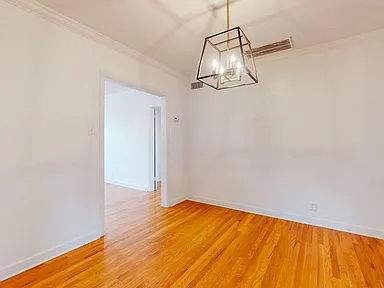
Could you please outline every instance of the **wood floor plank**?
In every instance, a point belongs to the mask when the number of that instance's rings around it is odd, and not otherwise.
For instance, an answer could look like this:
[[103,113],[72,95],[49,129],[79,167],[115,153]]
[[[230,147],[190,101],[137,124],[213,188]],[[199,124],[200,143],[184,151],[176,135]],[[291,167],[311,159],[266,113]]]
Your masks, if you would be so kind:
[[122,187],[106,185],[106,194],[105,237],[54,259],[0,283],[0,288],[7,287],[78,287],[82,288],[131,287],[261,287],[384,287],[384,241],[377,239],[267,217],[188,201],[171,208],[161,208],[160,203],[160,191],[153,193],[145,193]]

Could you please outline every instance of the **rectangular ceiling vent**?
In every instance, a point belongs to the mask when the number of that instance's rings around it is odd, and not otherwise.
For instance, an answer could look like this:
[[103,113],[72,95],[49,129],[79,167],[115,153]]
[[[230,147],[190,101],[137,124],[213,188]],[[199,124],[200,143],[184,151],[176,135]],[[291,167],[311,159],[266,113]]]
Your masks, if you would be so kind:
[[191,90],[199,89],[203,88],[203,83],[201,82],[194,82],[192,83],[191,84]]
[[[269,44],[252,49],[252,56],[255,57],[265,56],[266,55],[279,52],[286,50],[292,49],[293,47],[292,41],[290,37],[287,39],[283,40]],[[251,56],[251,54],[249,50],[245,52],[246,55],[249,59]]]

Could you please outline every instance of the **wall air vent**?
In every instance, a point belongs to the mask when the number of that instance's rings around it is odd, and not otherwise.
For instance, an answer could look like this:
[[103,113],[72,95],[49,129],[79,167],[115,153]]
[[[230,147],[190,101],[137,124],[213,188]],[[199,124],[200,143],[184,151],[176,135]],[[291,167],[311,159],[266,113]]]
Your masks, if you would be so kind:
[[293,39],[290,38],[283,40],[269,44],[252,49],[252,55],[249,50],[245,52],[246,55],[249,59],[251,56],[256,57],[264,56],[269,54],[276,53],[281,51],[288,50],[293,48],[292,40]]
[[203,83],[201,82],[194,82],[192,83],[191,84],[191,90],[199,89],[203,88]]

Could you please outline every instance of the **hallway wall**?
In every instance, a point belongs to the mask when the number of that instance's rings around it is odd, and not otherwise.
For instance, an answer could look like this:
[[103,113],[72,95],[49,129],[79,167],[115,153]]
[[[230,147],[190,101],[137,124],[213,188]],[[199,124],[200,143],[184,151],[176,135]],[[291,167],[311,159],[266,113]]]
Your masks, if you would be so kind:
[[143,92],[128,88],[127,90],[119,93],[107,94],[105,98],[105,130],[104,134],[105,144],[105,182],[145,191],[151,191],[149,184],[152,178],[150,172],[150,166],[153,159],[151,152],[151,147],[153,119],[151,112],[151,107],[161,107],[162,103],[161,97],[156,96]]

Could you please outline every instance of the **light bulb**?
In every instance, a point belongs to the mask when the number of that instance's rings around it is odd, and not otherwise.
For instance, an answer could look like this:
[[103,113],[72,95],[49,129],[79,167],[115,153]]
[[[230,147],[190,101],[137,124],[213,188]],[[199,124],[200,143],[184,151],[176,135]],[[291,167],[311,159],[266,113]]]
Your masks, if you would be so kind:
[[212,67],[215,68],[217,67],[217,61],[218,60],[214,59],[212,61]]
[[223,66],[221,66],[219,72],[220,74],[224,74],[224,70],[225,71]]
[[235,62],[236,60],[235,54],[232,54],[231,57],[231,62]]

